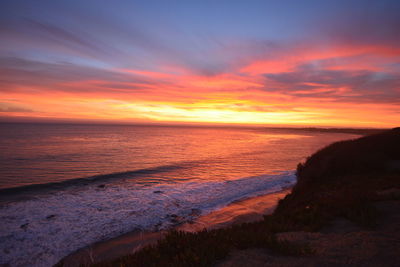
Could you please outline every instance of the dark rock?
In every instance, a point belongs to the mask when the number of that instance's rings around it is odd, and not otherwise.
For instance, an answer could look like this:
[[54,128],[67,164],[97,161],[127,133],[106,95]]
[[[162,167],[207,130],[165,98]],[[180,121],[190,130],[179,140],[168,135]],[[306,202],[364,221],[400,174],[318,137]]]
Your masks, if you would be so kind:
[[53,214],[48,216],[47,215],[46,219],[51,219],[55,217],[56,215]]
[[100,184],[102,185],[98,185],[98,188],[105,188],[105,184]]
[[165,193],[163,191],[157,190],[155,191],[153,191],[153,193],[160,194],[161,193]]

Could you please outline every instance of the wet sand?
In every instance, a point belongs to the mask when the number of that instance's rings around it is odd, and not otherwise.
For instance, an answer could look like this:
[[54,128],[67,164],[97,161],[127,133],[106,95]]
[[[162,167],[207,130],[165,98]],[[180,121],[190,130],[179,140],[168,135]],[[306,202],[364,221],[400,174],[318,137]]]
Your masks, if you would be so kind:
[[[272,213],[280,199],[291,191],[289,189],[275,193],[251,198],[234,202],[227,206],[198,218],[193,222],[177,225],[174,229],[192,232],[203,230],[204,228],[211,229],[221,228],[240,223],[257,221],[263,219],[263,215]],[[152,232],[134,231],[109,240],[96,243],[81,249],[69,255],[63,259],[64,266],[73,267],[82,265],[86,265],[100,261],[109,260],[128,254],[132,253],[147,245],[154,244],[166,234],[166,231]]]
[[179,230],[193,232],[203,230],[204,228],[211,229],[223,228],[233,224],[239,224],[241,223],[258,221],[263,219],[263,215],[270,214],[273,212],[279,200],[285,197],[291,190],[285,190],[280,192],[246,199],[234,202],[227,206],[206,215],[200,217],[192,223],[186,223],[176,228]]

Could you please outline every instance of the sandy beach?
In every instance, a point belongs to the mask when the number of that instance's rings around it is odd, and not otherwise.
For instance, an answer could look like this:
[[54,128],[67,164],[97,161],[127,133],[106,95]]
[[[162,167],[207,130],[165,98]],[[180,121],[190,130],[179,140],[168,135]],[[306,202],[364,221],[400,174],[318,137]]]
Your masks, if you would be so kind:
[[[263,219],[263,215],[270,214],[274,211],[278,201],[290,192],[290,188],[276,193],[249,198],[234,202],[229,205],[208,214],[199,216],[197,219],[189,223],[177,224],[174,229],[183,231],[194,232],[205,229],[214,229],[226,227],[235,224],[258,221]],[[148,245],[156,243],[160,239],[164,237],[167,231],[153,232],[134,231],[106,241],[96,243],[84,248],[80,249],[61,260],[63,266],[70,267],[80,266],[82,264],[87,265],[98,262],[111,260],[127,254],[130,254]]]

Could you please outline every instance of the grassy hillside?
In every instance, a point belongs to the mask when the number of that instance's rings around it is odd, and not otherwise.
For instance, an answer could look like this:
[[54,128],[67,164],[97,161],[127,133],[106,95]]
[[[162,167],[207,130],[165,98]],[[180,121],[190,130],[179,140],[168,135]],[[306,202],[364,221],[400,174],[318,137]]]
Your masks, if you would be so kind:
[[337,142],[325,147],[308,158],[304,164],[299,164],[297,168],[297,182],[291,193],[280,202],[273,216],[275,221],[282,222],[279,231],[290,230],[317,230],[333,217],[338,216],[345,217],[362,225],[372,227],[375,223],[377,215],[369,202],[383,197],[377,192],[400,187],[400,127],[391,130],[353,140]]

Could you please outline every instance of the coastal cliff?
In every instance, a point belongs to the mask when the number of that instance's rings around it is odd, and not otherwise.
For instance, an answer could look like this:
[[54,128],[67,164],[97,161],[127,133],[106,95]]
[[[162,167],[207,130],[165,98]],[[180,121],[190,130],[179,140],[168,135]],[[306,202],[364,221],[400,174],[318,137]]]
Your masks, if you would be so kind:
[[268,251],[260,249],[235,250],[228,259],[222,262],[218,267],[239,266],[398,266],[400,259],[400,128],[348,141],[337,142],[315,153],[303,164],[299,164],[297,171],[298,181],[291,193],[281,200],[274,214],[265,219],[270,222],[269,229],[274,228],[278,240],[285,241],[302,246],[307,246],[313,252],[305,257],[285,257],[275,255]]
[[343,217],[365,226],[373,226],[377,217],[376,211],[370,205],[372,201],[378,200],[390,195],[380,192],[395,192],[400,186],[400,127],[388,131],[351,140],[336,142],[316,152],[303,163],[299,164],[297,168],[297,182],[293,189],[291,194],[287,195],[279,204],[274,214],[274,218],[287,223],[285,230],[317,230],[335,217]]

